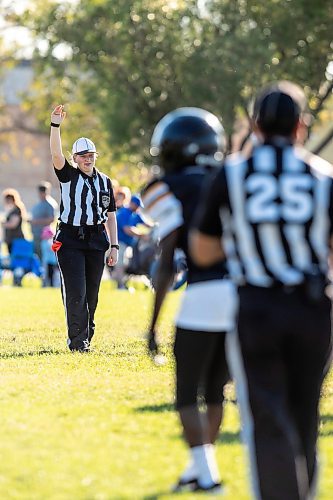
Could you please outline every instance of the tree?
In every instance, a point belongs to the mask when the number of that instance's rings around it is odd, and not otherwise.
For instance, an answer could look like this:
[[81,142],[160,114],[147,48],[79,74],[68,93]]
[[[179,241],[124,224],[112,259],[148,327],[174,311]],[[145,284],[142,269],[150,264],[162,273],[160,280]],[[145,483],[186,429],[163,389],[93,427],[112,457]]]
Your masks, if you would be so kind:
[[[325,71],[333,53],[331,30],[333,23],[333,8],[331,0],[319,0],[312,2],[305,0],[255,0],[207,0],[203,9],[196,1],[137,0],[117,2],[110,0],[83,0],[61,3],[49,0],[36,0],[28,13],[18,21],[31,29],[37,42],[43,41],[44,45],[37,44],[34,59],[38,76],[36,83],[36,95],[31,103],[40,119],[46,125],[45,110],[50,108],[50,102],[67,102],[70,114],[78,118],[65,139],[72,140],[77,129],[88,135],[93,129],[105,147],[109,144],[113,157],[133,163],[144,162],[148,155],[149,140],[153,126],[166,113],[177,106],[192,105],[203,107],[222,117],[227,132],[231,135],[237,116],[247,117],[250,103],[258,88],[269,81],[282,78],[296,81],[305,88],[314,116],[321,110],[327,97],[331,95],[332,83]],[[59,59],[60,47],[68,51]]]

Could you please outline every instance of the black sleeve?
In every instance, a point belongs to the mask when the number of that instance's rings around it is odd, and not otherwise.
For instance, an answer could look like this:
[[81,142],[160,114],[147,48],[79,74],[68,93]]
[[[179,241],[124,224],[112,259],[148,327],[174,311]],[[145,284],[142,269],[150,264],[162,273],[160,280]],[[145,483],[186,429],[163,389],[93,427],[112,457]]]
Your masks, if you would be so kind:
[[110,202],[107,212],[116,212],[116,206],[113,189],[111,180],[108,177],[107,182],[108,189],[110,193]]
[[208,181],[202,192],[201,199],[193,221],[193,226],[201,232],[211,236],[222,236],[222,226],[220,216],[220,209],[222,206],[227,204],[227,198],[226,181],[225,170],[222,166],[215,175],[209,177]]
[[65,157],[65,163],[63,168],[59,170],[59,169],[54,168],[55,173],[58,179],[61,183],[65,183],[70,181],[71,179],[71,174],[73,167],[69,163]]

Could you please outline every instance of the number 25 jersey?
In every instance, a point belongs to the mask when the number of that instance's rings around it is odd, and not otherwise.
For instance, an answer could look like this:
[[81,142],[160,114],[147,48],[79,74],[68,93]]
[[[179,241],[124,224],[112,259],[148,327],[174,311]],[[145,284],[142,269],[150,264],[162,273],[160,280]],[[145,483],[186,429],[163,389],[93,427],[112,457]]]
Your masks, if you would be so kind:
[[310,272],[315,268],[321,270],[323,274],[327,272],[330,238],[333,232],[333,198],[332,183],[333,167],[324,160],[290,144],[272,144],[257,145],[250,157],[246,158],[235,155],[228,158],[209,188],[203,201],[201,215],[197,225],[200,231],[208,235],[219,236],[222,228],[222,239],[231,275],[240,285],[247,284],[266,287],[273,286],[277,284],[294,285],[300,284],[304,279],[304,274]]

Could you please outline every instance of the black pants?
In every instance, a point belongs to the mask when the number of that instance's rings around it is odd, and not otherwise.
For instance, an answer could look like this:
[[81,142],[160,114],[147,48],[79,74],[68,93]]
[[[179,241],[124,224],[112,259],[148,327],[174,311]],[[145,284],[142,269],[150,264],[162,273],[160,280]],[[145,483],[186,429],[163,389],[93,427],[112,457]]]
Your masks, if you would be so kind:
[[240,288],[240,305],[238,327],[240,362],[234,371],[241,408],[245,438],[249,447],[253,485],[256,497],[265,500],[304,500],[314,486],[316,474],[316,446],[318,430],[318,409],[321,387],[328,368],[331,355],[331,304],[328,298],[323,296],[321,301],[315,305],[308,303],[302,289],[263,289],[252,287]]
[[225,332],[206,332],[186,330],[177,327],[175,337],[174,352],[176,363],[176,408],[179,409],[186,406],[197,405],[199,396],[203,397],[206,404],[222,404],[224,397],[223,390],[225,385],[229,379],[229,374],[225,352]]
[[95,326],[94,319],[95,311],[97,306],[99,289],[105,262],[105,252],[109,246],[104,232],[86,233],[84,239],[79,239],[76,234],[66,229],[56,233],[56,240],[61,242],[62,246],[57,253],[58,260],[61,276],[61,284],[62,294],[66,315],[68,334],[68,345],[71,350],[83,350],[91,340],[94,334]]
[[47,263],[45,271],[46,277],[46,282],[49,286],[54,287],[55,285],[55,272],[57,268],[58,267],[54,264]]

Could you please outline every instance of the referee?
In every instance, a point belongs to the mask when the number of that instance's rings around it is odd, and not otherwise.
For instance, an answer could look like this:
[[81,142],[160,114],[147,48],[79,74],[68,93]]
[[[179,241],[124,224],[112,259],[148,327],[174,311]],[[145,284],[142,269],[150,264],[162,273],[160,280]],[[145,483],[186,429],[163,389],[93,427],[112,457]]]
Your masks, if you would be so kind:
[[60,126],[66,115],[62,105],[57,105],[51,115],[50,145],[53,164],[61,186],[61,198],[59,222],[53,248],[56,253],[61,275],[62,293],[67,323],[68,335],[68,345],[71,351],[87,352],[90,348],[90,343],[95,331],[94,316],[98,300],[98,294],[105,261],[105,254],[108,250],[107,261],[108,265],[113,266],[117,263],[118,252],[117,227],[115,213],[116,209],[112,186],[110,179],[95,168],[97,153],[94,143],[86,138],[80,138],[75,141],[72,148],[73,160],[73,167],[65,158],[62,151],[60,132]]
[[296,144],[307,128],[309,117],[306,111],[306,99],[301,88],[290,82],[278,82],[263,90],[256,100],[254,111],[256,132],[262,141],[253,151],[249,158],[232,157],[227,161],[208,190],[200,220],[192,234],[192,246],[193,256],[198,264],[208,265],[221,254],[221,238],[231,271],[238,280],[240,307],[238,321],[238,332],[230,335],[230,351],[233,374],[235,378],[243,423],[244,435],[250,454],[252,481],[255,497],[266,500],[280,499],[289,500],[308,499],[315,494],[317,465],[316,460],[316,446],[318,430],[318,407],[321,387],[331,359],[331,303],[325,292],[330,242],[333,231],[333,207],[331,165],[307,152]]

